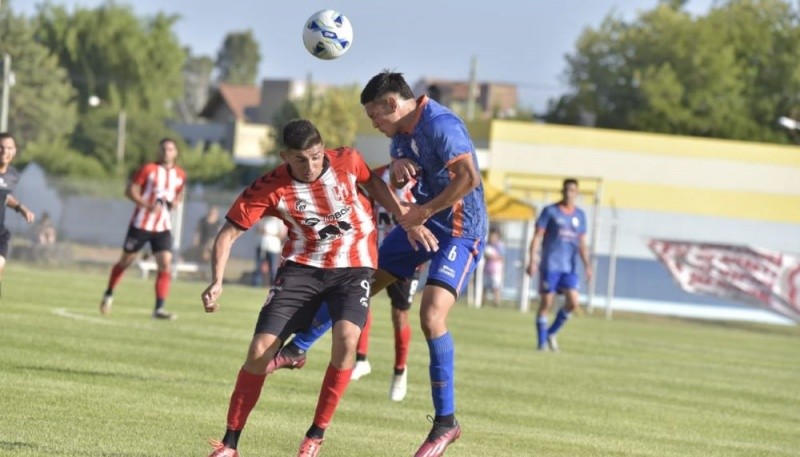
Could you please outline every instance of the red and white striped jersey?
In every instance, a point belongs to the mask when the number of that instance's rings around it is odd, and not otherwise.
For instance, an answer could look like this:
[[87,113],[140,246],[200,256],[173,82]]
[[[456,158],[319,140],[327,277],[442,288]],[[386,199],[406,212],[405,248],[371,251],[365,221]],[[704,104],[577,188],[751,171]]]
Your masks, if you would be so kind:
[[[405,186],[399,189],[393,187],[391,181],[391,170],[389,165],[384,165],[373,170],[373,172],[383,180],[390,188],[394,190],[396,196],[402,202],[416,202],[411,190],[416,182],[413,178],[408,181]],[[378,245],[380,245],[385,237],[397,224],[397,220],[390,212],[375,201],[373,201],[376,225],[378,232]]]
[[371,203],[359,193],[357,184],[369,182],[372,176],[369,168],[358,151],[351,148],[342,148],[334,150],[326,150],[326,164],[319,178],[309,184],[293,179],[286,164],[281,165],[253,182],[237,199],[226,214],[227,221],[246,231],[263,217],[269,215],[281,218],[288,229],[288,237],[283,247],[282,255],[285,260],[320,268],[377,267],[377,251],[376,234]]
[[155,210],[151,211],[144,207],[136,206],[130,223],[132,227],[151,232],[160,232],[171,230],[172,226],[171,222],[170,211],[178,196],[182,194],[186,180],[186,172],[180,167],[175,165],[170,168],[156,162],[151,162],[143,165],[136,173],[132,179],[132,183],[137,184],[141,187],[141,196],[149,204],[159,201],[163,204],[157,205]]

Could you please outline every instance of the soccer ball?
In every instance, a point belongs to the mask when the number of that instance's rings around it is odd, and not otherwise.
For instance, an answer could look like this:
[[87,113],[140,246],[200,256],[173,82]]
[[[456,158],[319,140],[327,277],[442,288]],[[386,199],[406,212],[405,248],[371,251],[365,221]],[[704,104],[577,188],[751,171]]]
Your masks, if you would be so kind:
[[307,20],[303,31],[303,41],[306,48],[315,57],[325,60],[330,60],[338,58],[348,51],[352,45],[353,37],[353,31],[349,19],[338,11],[328,9],[316,12]]

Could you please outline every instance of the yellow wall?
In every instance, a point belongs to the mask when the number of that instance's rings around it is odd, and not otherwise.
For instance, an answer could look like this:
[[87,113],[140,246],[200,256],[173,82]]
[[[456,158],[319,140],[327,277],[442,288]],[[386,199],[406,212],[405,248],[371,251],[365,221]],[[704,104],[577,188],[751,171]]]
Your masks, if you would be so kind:
[[775,222],[800,223],[800,147],[613,131],[578,127],[551,126],[507,121],[493,121],[491,132],[488,181],[518,197],[539,201],[559,198],[560,181],[565,177],[577,177],[581,182],[581,189],[589,194],[602,183],[602,205],[621,208],[759,220]]

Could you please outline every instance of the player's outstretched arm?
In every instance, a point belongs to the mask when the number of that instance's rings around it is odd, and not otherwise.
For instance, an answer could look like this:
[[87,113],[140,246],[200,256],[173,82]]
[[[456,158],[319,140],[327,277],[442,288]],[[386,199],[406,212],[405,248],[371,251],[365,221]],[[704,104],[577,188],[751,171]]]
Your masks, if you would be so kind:
[[222,286],[224,273],[230,254],[231,249],[236,239],[245,232],[227,221],[226,221],[216,237],[214,242],[211,259],[212,281],[210,285],[205,289],[201,295],[203,305],[206,312],[211,313],[215,312],[219,307],[218,300],[222,293]]
[[453,175],[450,183],[445,187],[441,193],[425,204],[420,206],[411,206],[409,211],[402,216],[398,217],[398,222],[407,230],[411,227],[422,224],[431,216],[441,211],[451,207],[466,196],[469,192],[479,186],[481,182],[479,173],[468,154],[463,158],[449,164],[447,168]]
[[373,172],[372,172],[370,181],[362,184],[363,187],[371,198],[378,202],[378,204],[387,210],[397,218],[408,210],[401,203],[393,191],[392,192],[386,182]]

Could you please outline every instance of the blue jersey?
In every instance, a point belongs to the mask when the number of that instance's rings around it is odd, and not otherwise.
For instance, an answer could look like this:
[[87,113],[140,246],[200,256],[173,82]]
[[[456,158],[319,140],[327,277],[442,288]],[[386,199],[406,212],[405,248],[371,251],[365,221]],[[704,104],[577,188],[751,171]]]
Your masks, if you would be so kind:
[[580,208],[575,207],[573,212],[569,213],[565,212],[563,207],[558,204],[551,204],[544,208],[536,222],[536,230],[544,230],[540,266],[540,270],[548,272],[578,273],[580,237],[586,233],[587,229],[585,214]]
[[[423,205],[441,193],[451,183],[451,176],[447,166],[458,160],[471,160],[477,171],[478,163],[475,148],[464,124],[453,112],[438,103],[424,96],[418,100],[421,114],[411,134],[399,133],[392,137],[390,154],[393,159],[409,159],[421,167],[416,176],[417,182],[412,191],[418,204]],[[487,217],[482,183],[450,208],[437,213],[430,218],[426,226],[434,232],[456,237],[475,239],[483,239],[486,235],[488,227]]]

